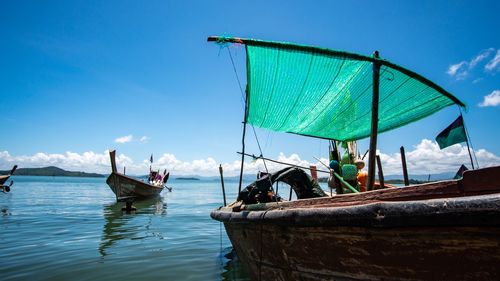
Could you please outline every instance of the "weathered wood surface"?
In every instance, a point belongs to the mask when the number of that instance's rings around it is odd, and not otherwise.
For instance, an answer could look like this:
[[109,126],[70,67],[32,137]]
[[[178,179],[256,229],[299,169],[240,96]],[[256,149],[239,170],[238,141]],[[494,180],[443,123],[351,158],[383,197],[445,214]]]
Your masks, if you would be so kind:
[[486,194],[500,193],[500,184],[497,178],[500,173],[500,166],[470,171],[466,171],[461,180],[451,180],[410,186],[402,188],[393,188],[376,190],[354,194],[345,194],[324,198],[316,198],[285,202],[260,204],[257,206],[244,206],[240,209],[250,208],[253,210],[261,209],[288,208],[307,208],[330,207],[336,207],[358,205],[389,201],[404,201],[423,200],[439,198],[448,198]]
[[13,175],[17,168],[17,165],[14,165],[10,172],[8,173],[10,174],[4,175],[0,175],[0,185],[3,185],[10,177],[11,176]]
[[254,280],[500,280],[500,185],[496,179],[500,172],[500,166],[465,172],[463,179],[399,188],[379,190],[356,194],[341,195],[328,198],[307,199],[290,202],[271,203],[242,206],[235,204],[211,212],[212,218],[224,222],[229,237],[238,255],[248,269]]
[[106,182],[115,194],[117,198],[126,197],[147,198],[157,196],[163,190],[163,186],[160,187],[148,184],[139,180],[117,173],[113,173],[107,178]]
[[500,194],[475,196],[399,202],[383,202],[361,205],[338,207],[296,208],[277,208],[270,210],[260,210],[232,212],[230,207],[217,209],[211,213],[212,218],[224,222],[286,225],[307,226],[355,226],[384,228],[388,227],[421,226],[500,226]]
[[253,280],[498,280],[500,276],[500,227],[483,228],[479,227],[411,227],[382,229],[353,227],[303,227],[251,224],[240,224],[226,223],[225,227],[239,257],[247,268]]
[[130,198],[147,198],[157,196],[163,190],[164,186],[157,186],[151,185],[145,182],[129,177],[124,174],[121,174],[117,172],[115,157],[116,151],[114,150],[109,151],[110,157],[112,172],[106,181],[108,185],[115,194],[118,201],[127,200]]

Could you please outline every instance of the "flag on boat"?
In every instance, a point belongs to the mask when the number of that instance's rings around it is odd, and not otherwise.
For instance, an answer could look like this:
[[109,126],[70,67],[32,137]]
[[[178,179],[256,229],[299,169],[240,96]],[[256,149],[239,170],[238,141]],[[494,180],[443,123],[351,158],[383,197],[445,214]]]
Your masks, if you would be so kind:
[[153,154],[151,154],[150,159],[150,163],[153,163]]
[[445,148],[451,145],[467,141],[462,114],[456,120],[440,133],[438,135],[436,138],[436,141],[441,149]]

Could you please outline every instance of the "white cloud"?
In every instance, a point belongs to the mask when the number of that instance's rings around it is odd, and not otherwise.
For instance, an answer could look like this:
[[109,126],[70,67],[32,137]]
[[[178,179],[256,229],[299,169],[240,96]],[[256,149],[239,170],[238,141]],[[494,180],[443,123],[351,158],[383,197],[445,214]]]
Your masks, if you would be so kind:
[[488,62],[485,66],[485,70],[490,71],[499,70],[500,68],[500,49],[498,49],[496,54],[494,58]]
[[118,143],[127,143],[132,141],[133,140],[133,136],[131,135],[126,135],[128,136],[123,136],[115,139],[115,142]]
[[[11,156],[8,151],[4,151],[0,153],[0,169],[4,169],[9,168],[15,164],[16,164],[20,167],[39,167],[56,166],[66,170],[105,173],[110,172],[110,163],[108,151],[105,151],[101,154],[90,151],[81,153],[67,152],[63,154],[49,154],[41,152],[31,155]],[[117,157],[117,163],[122,164],[132,163],[132,160],[122,154]]]
[[[493,47],[488,49],[482,50],[479,54],[474,57],[469,61],[462,61],[458,63],[450,65],[446,73],[458,80],[463,80],[468,77],[471,71],[473,71],[478,64],[488,58],[495,50]],[[491,61],[486,64],[485,69],[490,71],[496,68],[499,63],[500,59],[500,50],[497,50],[497,55]],[[475,82],[478,82],[478,79],[476,79]]]
[[468,63],[466,61],[462,61],[462,62],[456,64],[450,65],[447,71],[447,73],[451,76],[456,76],[458,80],[458,77],[465,77],[467,74],[467,67],[466,67]]
[[[408,172],[412,174],[434,174],[448,172],[456,172],[462,163],[470,168],[470,160],[467,147],[466,145],[456,144],[441,150],[436,142],[431,140],[423,139],[419,144],[414,147],[414,150],[406,152],[406,156]],[[400,153],[396,153],[388,155],[383,153],[377,152],[380,154],[385,175],[386,174],[402,174],[401,156]],[[483,149],[475,150],[477,159],[481,167],[486,167],[500,165],[500,157]]]
[[[0,151],[0,170],[9,170],[15,163],[20,167],[35,167],[56,166],[66,170],[92,172],[107,174],[111,171],[108,151],[97,153],[91,151],[82,153],[67,152],[63,154],[56,154],[36,153],[30,156],[11,156],[8,151]],[[466,145],[456,144],[441,150],[436,142],[424,139],[406,154],[407,163],[409,174],[433,174],[445,172],[456,172],[462,163],[471,166]],[[153,169],[167,169],[174,175],[190,175],[213,176],[218,175],[219,162],[214,158],[198,159],[190,161],[182,161],[173,154],[165,153],[153,163]],[[129,156],[121,154],[116,157],[118,169],[122,170],[125,165],[128,174],[137,175],[146,174],[149,170],[149,159],[144,159],[135,163]],[[387,154],[377,151],[381,158],[384,174],[389,175],[393,174],[402,175],[402,170],[400,153]],[[283,162],[306,167],[314,165],[321,170],[326,168],[318,161],[310,162],[301,158],[296,154],[287,155],[280,153],[276,160]],[[500,165],[500,157],[483,149],[477,149],[476,156],[481,167]],[[245,174],[255,174],[259,171],[266,171],[262,159],[256,161],[246,158],[244,169]],[[237,160],[232,162],[222,164],[225,176],[235,176],[239,174],[241,161]],[[271,172],[281,169],[284,165],[266,161],[267,168]],[[322,158],[321,162],[328,164],[327,158]]]
[[139,141],[142,143],[147,143],[148,142],[150,138],[146,136],[142,136]]
[[491,53],[495,51],[495,49],[493,48],[488,48],[490,49],[483,50],[475,57],[469,62],[469,69],[470,69],[474,68],[477,64],[487,58]]
[[479,104],[477,104],[481,107],[496,106],[500,105],[500,90],[494,90],[492,93],[486,96],[484,96],[484,101]]

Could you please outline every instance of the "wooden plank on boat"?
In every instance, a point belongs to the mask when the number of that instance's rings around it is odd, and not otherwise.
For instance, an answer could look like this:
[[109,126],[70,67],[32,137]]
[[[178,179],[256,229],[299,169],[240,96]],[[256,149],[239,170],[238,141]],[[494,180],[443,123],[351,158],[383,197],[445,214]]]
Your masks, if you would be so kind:
[[475,170],[471,170],[465,171],[461,180],[462,187],[465,193],[482,193],[500,190],[499,180],[500,176],[500,167],[489,167]]

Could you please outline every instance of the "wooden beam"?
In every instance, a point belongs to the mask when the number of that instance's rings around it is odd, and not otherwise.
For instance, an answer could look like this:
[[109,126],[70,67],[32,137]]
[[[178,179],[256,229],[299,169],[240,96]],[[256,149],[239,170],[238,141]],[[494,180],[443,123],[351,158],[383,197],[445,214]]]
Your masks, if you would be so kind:
[[[373,84],[372,105],[371,128],[370,140],[370,144],[368,164],[368,180],[367,189],[368,191],[372,190],[375,180],[375,160],[377,144],[378,124],[378,117],[379,95],[379,89],[380,67],[380,63],[374,60],[373,64]],[[374,53],[374,58],[379,58],[379,54],[377,50]]]
[[400,149],[402,163],[403,169],[404,182],[405,186],[407,186],[409,185],[409,181],[407,167],[406,162],[405,151],[403,146],[401,146]]
[[226,197],[224,184],[223,173],[223,169],[221,164],[220,163],[219,169],[221,181],[223,195],[224,207],[227,205],[226,201]]
[[109,153],[111,162],[111,166],[112,170],[113,173],[117,173],[116,161],[115,158],[116,150],[113,150],[109,151]]
[[376,159],[378,170],[378,174],[379,178],[380,188],[384,188],[385,187],[384,182],[384,178],[383,171],[381,163],[380,156],[378,155],[377,154]]

